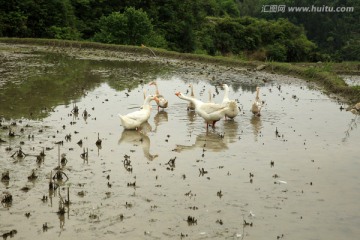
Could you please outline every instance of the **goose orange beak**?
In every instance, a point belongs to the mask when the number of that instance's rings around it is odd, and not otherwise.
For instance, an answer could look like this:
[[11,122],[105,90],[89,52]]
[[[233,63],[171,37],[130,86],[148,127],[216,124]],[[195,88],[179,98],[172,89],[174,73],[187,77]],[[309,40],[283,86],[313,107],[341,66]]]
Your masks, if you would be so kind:
[[180,92],[176,92],[175,95],[178,96],[180,95]]

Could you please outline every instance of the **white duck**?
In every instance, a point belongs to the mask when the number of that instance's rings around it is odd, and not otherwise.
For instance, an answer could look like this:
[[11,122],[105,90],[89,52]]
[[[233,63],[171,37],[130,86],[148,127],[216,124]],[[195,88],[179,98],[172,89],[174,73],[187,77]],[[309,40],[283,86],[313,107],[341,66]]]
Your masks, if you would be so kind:
[[195,112],[202,117],[205,121],[207,130],[208,130],[208,124],[212,123],[212,127],[215,127],[215,123],[221,119],[223,116],[224,118],[225,112],[226,112],[228,107],[213,103],[205,103],[195,98],[190,97],[182,94],[183,93],[177,92],[175,95],[179,97],[181,99],[191,102],[195,105]]
[[155,100],[158,106],[158,112],[160,107],[161,108],[163,109],[168,107],[168,100],[167,100],[159,93],[158,86],[156,81],[152,81],[151,83],[150,81],[150,85],[154,85],[156,88],[156,96],[158,100]]
[[251,109],[252,113],[257,116],[260,116],[260,112],[262,107],[262,103],[260,99],[259,98],[259,92],[260,88],[258,86],[256,89],[256,97]]
[[126,129],[138,129],[142,123],[146,122],[149,119],[150,115],[151,107],[150,102],[153,100],[157,101],[157,97],[152,95],[150,95],[145,98],[144,103],[142,107],[142,109],[136,111],[123,116],[119,114],[120,119],[121,121],[121,125]]
[[239,113],[239,109],[237,104],[236,101],[232,100],[230,100],[228,96],[229,94],[229,88],[227,84],[224,84],[222,85],[224,89],[225,90],[223,99],[222,104],[228,107],[228,109],[225,113],[225,118],[227,117],[231,119],[235,118]]
[[[189,101],[187,110],[190,111],[188,110],[194,111],[195,109],[195,105],[190,101]],[[195,98],[193,86],[192,82],[191,84],[190,82],[189,86],[191,89],[190,97],[191,96],[193,98]]]

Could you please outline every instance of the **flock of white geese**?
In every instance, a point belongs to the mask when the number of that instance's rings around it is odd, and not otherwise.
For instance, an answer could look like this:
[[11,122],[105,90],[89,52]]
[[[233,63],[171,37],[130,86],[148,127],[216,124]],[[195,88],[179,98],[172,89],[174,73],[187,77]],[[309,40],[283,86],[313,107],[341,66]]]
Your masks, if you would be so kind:
[[[229,99],[229,88],[227,84],[222,84],[224,91],[224,96],[222,102],[218,104],[211,101],[211,94],[209,91],[209,102],[203,102],[195,97],[194,92],[193,85],[189,84],[191,91],[190,96],[185,95],[179,91],[174,94],[181,99],[188,101],[187,111],[194,111],[205,120],[207,131],[210,124],[214,128],[216,122],[223,118],[228,119],[226,118],[233,119],[238,115],[240,111],[237,102],[234,100]],[[168,101],[160,94],[156,80],[149,83],[156,87],[155,95],[146,95],[144,91],[144,102],[142,106],[139,110],[123,115],[119,114],[121,124],[125,129],[132,130],[138,130],[142,124],[148,121],[151,111],[151,107],[150,102],[154,100],[158,106],[158,110],[168,108]],[[260,116],[260,112],[262,107],[262,102],[259,97],[259,86],[256,89],[256,96],[251,109],[252,113],[257,116]]]

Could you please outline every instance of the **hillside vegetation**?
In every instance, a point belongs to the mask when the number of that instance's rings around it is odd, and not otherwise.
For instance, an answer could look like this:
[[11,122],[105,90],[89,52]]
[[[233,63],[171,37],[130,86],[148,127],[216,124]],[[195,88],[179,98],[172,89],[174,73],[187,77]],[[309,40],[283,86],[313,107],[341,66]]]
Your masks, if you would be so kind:
[[[311,0],[186,0],[182,1],[172,0],[126,0],[122,1],[114,0],[99,1],[93,0],[0,0],[0,37],[37,38],[63,39],[70,40],[83,40],[117,44],[136,45],[144,44],[148,46],[186,53],[196,53],[212,55],[234,56],[237,58],[253,60],[266,60],[286,62],[309,61],[328,61],[359,60],[360,56],[359,11],[360,2],[355,0]],[[334,7],[352,7],[354,11],[344,12],[290,12],[287,7],[326,6]],[[268,11],[268,7],[280,5],[286,6],[284,11]]]

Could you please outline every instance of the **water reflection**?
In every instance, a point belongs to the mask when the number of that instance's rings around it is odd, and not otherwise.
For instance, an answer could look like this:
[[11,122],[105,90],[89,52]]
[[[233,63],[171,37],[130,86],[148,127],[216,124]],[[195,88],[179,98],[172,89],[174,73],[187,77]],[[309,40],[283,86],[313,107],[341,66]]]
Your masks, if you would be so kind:
[[151,161],[158,157],[158,154],[151,154],[150,151],[150,147],[151,143],[150,139],[147,135],[148,132],[152,129],[150,123],[146,122],[141,125],[141,131],[129,130],[123,130],[123,131],[120,138],[118,142],[119,145],[125,142],[134,145],[141,145],[144,155],[149,161]]
[[250,120],[250,122],[252,126],[254,136],[254,140],[256,141],[258,140],[258,136],[261,131],[262,127],[262,124],[261,117],[253,115]]
[[[221,123],[218,123],[217,127],[208,132],[204,132],[196,135],[195,143],[191,145],[185,145],[177,144],[175,150],[175,151],[180,152],[184,150],[189,150],[197,148],[205,148],[210,150],[216,152],[222,151],[228,149],[228,143],[233,143],[237,141],[238,137],[238,133],[239,123],[236,118],[232,120],[221,120]],[[196,119],[196,113],[193,111],[187,111],[187,117],[188,121],[187,125],[190,126]],[[191,137],[195,130],[193,127],[189,127],[188,129],[189,135],[187,136]],[[203,122],[202,119],[199,124],[202,126]]]
[[[235,92],[231,94],[244,105],[242,114],[233,121],[221,121],[206,134],[203,121],[192,112],[187,112],[185,103],[179,102],[174,93],[177,88],[186,88],[182,77],[177,80],[170,77],[167,84],[162,83],[171,106],[165,113],[153,111],[148,123],[143,126],[141,131],[123,131],[115,114],[123,109],[138,108],[144,86],[139,85],[135,89],[120,91],[113,89],[105,82],[85,97],[73,100],[79,105],[78,117],[70,115],[73,101],[58,107],[43,121],[29,121],[34,128],[28,128],[14,118],[17,125],[12,128],[16,135],[23,126],[24,132],[12,138],[8,137],[8,129],[0,129],[0,136],[8,142],[0,145],[0,169],[10,169],[11,184],[5,188],[15,196],[15,204],[0,215],[8,221],[0,221],[0,228],[18,228],[22,239],[41,237],[36,230],[27,229],[27,225],[40,226],[47,220],[50,227],[55,225],[57,234],[63,226],[62,238],[71,238],[78,235],[87,240],[106,236],[110,238],[116,234],[128,240],[144,235],[144,228],[137,228],[133,226],[148,226],[150,220],[152,232],[148,236],[161,239],[164,235],[173,236],[180,232],[187,232],[191,239],[201,238],[195,225],[192,231],[184,224],[179,224],[179,218],[184,219],[188,216],[187,209],[199,217],[189,206],[199,206],[201,212],[206,204],[207,216],[201,218],[201,227],[208,238],[226,237],[230,233],[239,233],[239,224],[244,220],[238,212],[246,213],[255,207],[261,218],[258,224],[270,226],[262,231],[254,231],[249,228],[254,239],[262,239],[282,232],[272,229],[275,214],[282,214],[282,209],[270,207],[277,206],[280,198],[287,205],[296,206],[281,218],[275,219],[279,226],[285,226],[292,232],[299,232],[294,238],[311,238],[306,230],[320,222],[327,222],[319,226],[319,233],[327,237],[334,234],[339,240],[345,234],[340,231],[328,233],[329,226],[336,226],[340,222],[331,218],[335,214],[351,218],[358,207],[358,167],[359,119],[345,112],[339,113],[339,106],[315,90],[283,85],[281,94],[274,85],[266,96],[267,104],[266,114],[257,119],[250,111],[254,94],[248,91]],[[72,196],[71,215],[72,219],[67,221],[66,216],[56,216],[58,197],[52,189],[41,205],[39,198],[52,175],[45,177],[56,165],[58,154],[53,141],[64,140],[65,135],[76,132],[72,141],[64,142],[64,149],[69,161],[66,174],[70,171],[69,181],[76,183]],[[29,183],[30,192],[18,192],[24,183],[20,181],[36,163],[31,155],[20,159],[9,156],[19,149],[19,141],[24,141],[23,150],[31,154],[46,146],[46,160],[41,165],[40,177],[33,186]],[[112,161],[114,156],[123,156],[133,149],[137,151],[130,157],[145,159],[136,163],[136,170],[133,174],[130,161]],[[205,74],[191,74],[201,72],[196,68],[186,75],[180,66],[174,74],[183,76],[190,81],[204,78]],[[186,161],[179,162],[173,172],[165,171],[163,162],[174,158],[174,154]],[[287,185],[274,185],[271,175],[281,175],[281,180],[291,181],[291,187],[294,191],[282,191]],[[121,88],[125,79],[131,84],[139,84],[137,76],[116,80],[115,75],[122,71],[114,71],[114,86]],[[214,219],[219,219],[219,209],[227,217],[225,233],[220,226],[214,230]],[[207,101],[207,89],[212,88],[207,81],[200,80],[197,89],[205,89],[203,99]],[[277,141],[274,137],[275,126],[284,134],[289,141]],[[18,214],[25,210],[37,212],[31,222]],[[96,157],[95,143],[99,132],[104,147]],[[109,68],[95,72],[101,81],[107,81]],[[341,225],[345,229],[357,229],[358,223],[356,219]],[[135,177],[137,190],[130,188],[119,193],[124,183],[133,184]],[[112,189],[106,190],[106,182],[104,178],[108,173],[114,185]],[[262,157],[269,154],[277,161],[272,171],[268,165],[270,159]],[[248,172],[255,173],[255,185],[249,185]],[[101,210],[89,211],[94,203],[103,203]],[[92,116],[85,121],[82,116],[85,106]],[[214,192],[219,190],[227,194],[220,201]],[[298,220],[289,223],[288,219],[298,219],[304,227],[298,231]],[[356,235],[347,230],[347,239],[356,239]],[[198,167],[206,178],[197,180]],[[295,104],[291,97],[294,93],[301,100]],[[338,142],[345,132],[347,137],[345,142]],[[0,88],[0,110],[2,106],[2,95],[4,91]],[[172,152],[177,142],[180,153]],[[131,77],[131,63],[125,73]],[[168,142],[163,140],[166,134],[172,135]],[[299,220],[305,208],[307,216]],[[197,156],[201,153],[207,156],[200,160]],[[239,79],[228,77],[224,75],[222,80]],[[26,139],[29,134],[35,135],[35,139]],[[215,102],[221,99],[221,94],[214,97]],[[80,138],[84,146],[75,145]],[[0,122],[7,127],[12,121]],[[327,101],[305,101],[314,98]],[[346,179],[346,185],[340,181],[336,179]],[[101,231],[90,231],[98,226]],[[156,158],[156,153],[161,155],[152,162],[148,161]],[[15,148],[8,152],[7,146]],[[212,159],[221,159],[222,161],[208,161]],[[16,108],[11,116],[16,117]],[[124,231],[119,232],[119,223]],[[88,147],[90,156],[87,163]],[[121,210],[114,214],[116,207]],[[101,215],[101,223],[96,215]],[[292,162],[287,159],[291,154]],[[244,194],[239,195],[239,188]],[[180,173],[184,179],[180,181]],[[317,203],[309,206],[309,202]],[[68,124],[75,121],[76,125]],[[305,194],[299,194],[304,189]]]
[[158,111],[154,117],[155,129],[154,131],[156,132],[157,131],[157,127],[160,125],[165,123],[168,122],[168,113],[165,111]]
[[203,148],[216,152],[222,151],[228,148],[227,144],[222,134],[215,132],[207,132],[197,135],[196,138],[195,143],[189,146],[185,145],[181,145],[177,144],[175,150],[176,152],[180,152],[184,150],[191,150],[197,148]]
[[59,222],[60,228],[60,230],[64,230],[63,229],[65,225],[65,215],[64,214],[60,214],[58,213]]
[[196,112],[194,111],[187,111],[187,115],[188,119],[190,122],[194,122],[196,118]]
[[[37,74],[28,74],[25,81],[20,84],[14,83],[17,78],[21,79],[25,76],[19,76],[14,73],[14,81],[5,83],[0,90],[1,101],[0,108],[0,112],[6,117],[10,116],[14,118],[27,117],[33,119],[47,117],[50,113],[52,108],[60,104],[68,104],[73,99],[79,98],[83,96],[85,90],[89,91],[98,86],[101,80],[99,75],[89,73],[92,67],[89,61],[77,61],[68,59],[65,65],[62,60],[53,65],[51,71],[45,72],[40,72]],[[34,71],[35,66],[25,64],[24,68],[30,72]],[[41,59],[39,64],[46,60]]]
[[53,108],[63,104],[67,105],[75,99],[79,99],[97,87],[103,82],[107,82],[112,88],[120,91],[126,89],[133,89],[147,79],[162,71],[168,71],[164,67],[152,62],[103,61],[99,61],[88,59],[75,58],[62,53],[44,53],[40,52],[35,55],[30,55],[22,61],[17,61],[15,58],[5,65],[0,65],[0,72],[11,72],[11,78],[0,78],[0,116],[7,118],[18,118],[25,117],[31,119],[37,119],[49,116]]
[[240,124],[236,121],[238,120],[232,119],[234,120],[230,120],[224,121],[224,134],[223,136],[227,143],[232,143],[237,141],[238,132],[237,132],[239,125]]

